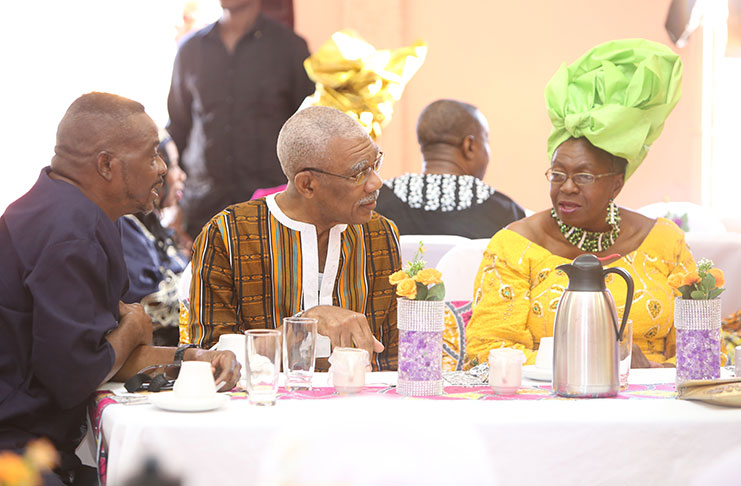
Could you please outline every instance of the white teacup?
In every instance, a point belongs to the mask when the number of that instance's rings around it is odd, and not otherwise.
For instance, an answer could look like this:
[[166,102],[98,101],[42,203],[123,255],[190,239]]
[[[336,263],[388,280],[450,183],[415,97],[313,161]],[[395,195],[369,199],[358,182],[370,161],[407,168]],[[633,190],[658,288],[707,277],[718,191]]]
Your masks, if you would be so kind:
[[370,363],[367,350],[362,349],[342,347],[337,347],[333,351],[329,359],[330,367],[329,372],[331,376],[332,383],[338,393],[357,393],[364,387],[366,370]]
[[198,399],[209,398],[216,394],[216,388],[210,362],[204,361],[185,361],[181,363],[180,372],[173,386],[174,393],[178,398],[189,399]]
[[536,355],[535,368],[551,370],[553,367],[553,337],[544,337],[540,339],[539,349]]
[[521,385],[522,379],[522,366],[526,359],[525,355],[521,350],[509,348],[497,348],[490,350],[488,358],[489,368],[489,385],[496,394],[514,394]]
[[219,340],[216,346],[216,349],[221,351],[228,350],[234,353],[238,362],[242,366],[241,378],[244,378],[245,374],[246,336],[243,334],[223,334],[219,336]]

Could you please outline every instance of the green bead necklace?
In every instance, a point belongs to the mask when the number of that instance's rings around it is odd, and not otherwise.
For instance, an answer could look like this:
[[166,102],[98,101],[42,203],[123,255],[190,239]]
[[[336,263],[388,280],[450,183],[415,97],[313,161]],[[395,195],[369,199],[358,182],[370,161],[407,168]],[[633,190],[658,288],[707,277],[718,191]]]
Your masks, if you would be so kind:
[[607,211],[606,222],[610,225],[612,229],[606,232],[593,232],[565,224],[557,215],[554,208],[551,209],[551,215],[555,220],[561,232],[568,242],[585,252],[600,252],[606,250],[614,244],[620,233],[620,223],[621,219],[617,205],[611,200],[608,206]]

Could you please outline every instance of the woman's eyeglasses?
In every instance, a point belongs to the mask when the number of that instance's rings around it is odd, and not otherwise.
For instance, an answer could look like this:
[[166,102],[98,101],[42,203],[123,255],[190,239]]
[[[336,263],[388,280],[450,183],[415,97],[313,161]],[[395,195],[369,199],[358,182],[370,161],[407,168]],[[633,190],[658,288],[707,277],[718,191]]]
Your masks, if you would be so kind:
[[382,164],[384,155],[383,152],[379,151],[378,155],[373,164],[366,167],[359,172],[351,176],[337,174],[314,168],[303,168],[298,172],[306,171],[310,171],[341,178],[346,179],[357,185],[364,184],[372,172],[378,172]]
[[562,171],[556,170],[550,168],[544,173],[548,181],[553,184],[561,184],[565,183],[567,179],[571,178],[572,182],[577,185],[581,186],[593,184],[599,178],[618,174],[613,172],[597,175],[585,172],[583,173],[578,173],[570,175]]

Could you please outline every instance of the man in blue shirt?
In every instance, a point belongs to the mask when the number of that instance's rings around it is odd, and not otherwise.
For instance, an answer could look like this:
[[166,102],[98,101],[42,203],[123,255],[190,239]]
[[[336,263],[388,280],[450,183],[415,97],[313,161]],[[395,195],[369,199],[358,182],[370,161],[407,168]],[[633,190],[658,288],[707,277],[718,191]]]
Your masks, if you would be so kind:
[[[59,124],[54,158],[28,193],[9,206],[0,220],[0,343],[0,449],[20,450],[33,438],[48,437],[60,452],[62,462],[58,479],[71,484],[80,466],[73,453],[82,436],[87,399],[97,386],[110,379],[125,380],[147,365],[173,362],[176,349],[151,347],[152,323],[140,304],[125,304],[120,301],[129,286],[117,220],[125,214],[152,210],[167,169],[157,153],[157,128],[139,103],[107,93],[89,93],[74,101]],[[233,354],[188,349],[183,358],[211,361],[218,380],[233,386],[240,372]]]

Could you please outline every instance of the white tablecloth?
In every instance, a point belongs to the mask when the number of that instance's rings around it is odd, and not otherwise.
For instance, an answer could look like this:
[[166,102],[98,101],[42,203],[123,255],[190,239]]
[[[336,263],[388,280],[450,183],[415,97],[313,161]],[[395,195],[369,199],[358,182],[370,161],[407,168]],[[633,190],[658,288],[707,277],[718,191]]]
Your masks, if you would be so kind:
[[[245,400],[233,400],[220,410],[198,413],[167,412],[150,405],[109,405],[103,413],[102,430],[108,445],[108,485],[120,486],[141,467],[146,457],[155,456],[164,470],[183,479],[183,485],[306,484],[614,484],[697,484],[725,454],[741,445],[741,410],[673,399],[645,399],[521,400],[499,401],[395,399],[381,395],[313,400],[281,400],[273,407],[253,407]],[[631,370],[631,383],[673,383],[673,370]],[[388,383],[395,379],[395,373],[369,373],[369,382]]]

